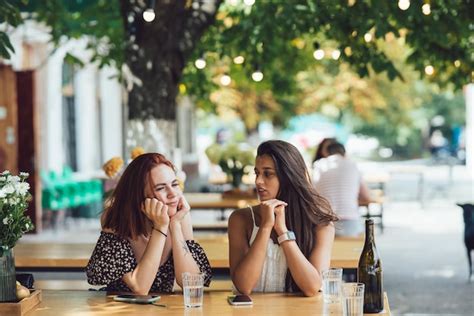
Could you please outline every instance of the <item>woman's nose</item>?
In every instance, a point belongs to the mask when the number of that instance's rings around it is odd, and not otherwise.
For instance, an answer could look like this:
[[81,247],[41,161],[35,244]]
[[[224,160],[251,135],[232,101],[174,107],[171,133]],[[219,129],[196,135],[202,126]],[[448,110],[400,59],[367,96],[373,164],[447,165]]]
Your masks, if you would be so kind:
[[177,196],[178,193],[176,191],[173,187],[169,187],[167,191],[167,197],[170,198],[175,198],[173,197]]

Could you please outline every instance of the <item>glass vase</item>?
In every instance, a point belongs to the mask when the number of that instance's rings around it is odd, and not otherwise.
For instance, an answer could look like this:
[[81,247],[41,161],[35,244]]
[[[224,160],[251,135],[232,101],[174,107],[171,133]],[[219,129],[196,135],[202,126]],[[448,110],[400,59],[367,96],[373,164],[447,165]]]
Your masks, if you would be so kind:
[[12,249],[6,249],[0,246],[0,302],[10,302],[17,301],[16,296],[16,278],[14,258],[13,251]]
[[238,191],[239,190],[242,183],[243,171],[243,170],[232,171],[232,185],[233,189]]

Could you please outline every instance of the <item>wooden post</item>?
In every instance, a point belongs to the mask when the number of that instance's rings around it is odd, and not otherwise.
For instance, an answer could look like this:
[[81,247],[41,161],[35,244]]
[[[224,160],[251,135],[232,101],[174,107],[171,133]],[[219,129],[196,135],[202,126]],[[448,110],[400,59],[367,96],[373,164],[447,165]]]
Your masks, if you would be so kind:
[[17,155],[18,150],[17,131],[17,90],[15,73],[10,66],[4,65],[0,65],[0,173],[7,169],[13,174],[18,174]]
[[18,92],[17,98],[18,102],[18,169],[23,172],[28,172],[30,175],[28,179],[30,186],[30,191],[33,196],[33,199],[28,207],[27,214],[31,219],[35,226],[35,232],[41,231],[41,194],[38,171],[36,167],[38,159],[37,154],[37,146],[38,130],[36,116],[36,110],[34,72],[30,70],[26,71],[21,71],[16,73]]

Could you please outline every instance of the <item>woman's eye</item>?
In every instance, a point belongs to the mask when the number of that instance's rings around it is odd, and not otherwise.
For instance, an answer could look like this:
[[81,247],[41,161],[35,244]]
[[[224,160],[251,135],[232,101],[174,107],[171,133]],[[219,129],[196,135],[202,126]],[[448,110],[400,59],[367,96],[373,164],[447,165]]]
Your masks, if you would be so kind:
[[164,189],[164,187],[158,187],[154,190],[159,191],[160,191]]
[[174,187],[179,186],[179,183],[177,182],[175,183],[173,183],[172,186]]

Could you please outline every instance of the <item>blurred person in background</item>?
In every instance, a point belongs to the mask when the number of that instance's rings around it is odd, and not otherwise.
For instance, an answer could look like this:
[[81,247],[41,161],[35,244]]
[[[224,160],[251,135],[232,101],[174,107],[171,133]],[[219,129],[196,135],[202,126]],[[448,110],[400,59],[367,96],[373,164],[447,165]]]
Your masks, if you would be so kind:
[[335,138],[324,138],[319,144],[317,147],[317,148],[313,162],[314,163],[319,160],[328,156],[327,147],[331,144],[337,142]]
[[359,201],[370,201],[370,194],[355,163],[345,156],[345,149],[343,145],[335,141],[327,146],[327,152],[328,156],[319,160],[314,163],[313,174],[313,180],[317,192],[327,199],[330,204],[332,209],[339,218],[339,220],[336,224],[336,236],[356,236],[362,233],[364,228],[359,211]]

